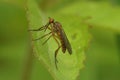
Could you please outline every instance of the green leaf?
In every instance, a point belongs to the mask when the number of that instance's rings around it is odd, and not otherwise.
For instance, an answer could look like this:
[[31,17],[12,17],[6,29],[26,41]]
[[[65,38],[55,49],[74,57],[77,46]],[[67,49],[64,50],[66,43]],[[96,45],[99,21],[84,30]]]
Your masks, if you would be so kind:
[[[89,40],[90,36],[88,32],[88,26],[82,22],[81,18],[78,16],[73,15],[69,15],[59,14],[62,16],[53,15],[51,16],[55,16],[53,18],[61,23],[64,30],[71,44],[73,52],[71,56],[66,50],[66,52],[64,55],[60,48],[57,56],[58,64],[58,71],[55,66],[54,56],[55,50],[56,50],[58,46],[54,39],[52,38],[44,45],[41,44],[48,38],[41,39],[37,41],[32,41],[33,49],[34,52],[36,56],[47,68],[47,69],[53,77],[56,80],[76,80],[77,76],[78,77],[80,69],[82,69],[84,65],[83,66],[83,62],[85,59],[85,54],[84,54],[87,47],[89,43]],[[46,23],[47,23],[48,19],[42,13],[39,9],[37,5],[34,1],[35,0],[28,0],[28,9],[27,13],[28,17],[29,25],[30,26],[29,29],[37,29],[39,28]],[[50,31],[43,32],[45,31],[39,31],[35,32],[30,32],[33,40],[40,37],[44,35]]]
[[82,2],[78,1],[80,2],[74,3],[66,7],[61,9],[62,10],[58,10],[58,13],[69,14],[79,15],[83,17],[84,17],[88,16],[92,18],[90,19],[88,19],[87,22],[89,24],[96,27],[100,27],[104,29],[104,28],[107,29],[117,32],[119,32],[120,34],[120,26],[119,28],[120,24],[119,22],[120,20],[120,15],[119,17],[120,11],[120,7],[116,6],[111,5],[113,4],[102,2]]
[[[118,56],[119,52],[119,47],[117,47],[118,43],[116,43],[116,33],[112,32],[108,30],[106,30],[99,28],[95,28],[91,30],[93,38],[94,39],[91,44],[88,51],[87,52],[87,56],[86,54],[87,58],[86,65],[87,65],[85,69],[82,71],[81,80],[90,80],[88,79],[94,80],[98,80],[100,78],[99,76],[100,74],[102,79],[106,79],[106,78],[110,80],[113,80],[115,78],[119,78],[119,54]],[[111,76],[106,76],[106,74],[113,75]],[[110,73],[108,72],[111,71]]]

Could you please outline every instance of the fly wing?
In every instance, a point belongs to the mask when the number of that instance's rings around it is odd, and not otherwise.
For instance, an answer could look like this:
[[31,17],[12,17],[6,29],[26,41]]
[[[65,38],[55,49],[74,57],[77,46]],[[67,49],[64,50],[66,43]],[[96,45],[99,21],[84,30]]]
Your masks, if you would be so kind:
[[61,34],[63,37],[64,42],[67,49],[70,55],[71,53],[72,55],[72,49],[69,41],[63,29],[61,30]]

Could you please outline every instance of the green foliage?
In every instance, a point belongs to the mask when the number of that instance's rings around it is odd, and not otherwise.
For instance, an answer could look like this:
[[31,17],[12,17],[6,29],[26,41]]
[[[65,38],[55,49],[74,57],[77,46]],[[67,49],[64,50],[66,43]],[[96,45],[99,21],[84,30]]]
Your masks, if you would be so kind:
[[[53,80],[53,78],[57,80],[75,80],[77,76],[81,76],[76,80],[119,80],[120,78],[119,73],[120,75],[120,22],[119,24],[120,18],[120,8],[119,4],[120,4],[119,0],[26,0],[28,1],[22,0],[1,0],[0,3],[0,80],[19,80],[23,79],[23,73],[27,75],[32,80]],[[54,60],[54,53],[57,47],[56,41],[52,38],[44,45],[41,44],[47,39],[47,37],[43,39],[36,41],[31,41],[33,45],[35,58],[32,61],[34,62],[30,63],[24,64],[29,56],[27,55],[29,51],[28,46],[28,33],[32,34],[31,35],[32,39],[39,38],[50,31],[43,32],[45,31],[33,32],[28,32],[28,24],[29,22],[29,29],[36,29],[44,25],[48,22],[48,17],[51,17],[60,22],[72,46],[73,50],[73,54],[69,55],[67,51],[64,55],[60,49],[57,57],[58,61],[58,70],[56,70]],[[27,69],[23,69],[26,64],[33,64],[27,68],[29,68],[28,74],[23,72]],[[92,36],[88,33],[88,27],[86,26],[90,26],[89,31],[91,32]],[[28,6],[27,12],[27,16],[25,10]],[[29,19],[27,23],[26,16]],[[35,2],[33,1],[37,1],[37,5]],[[25,5],[27,1],[27,6]],[[30,76],[29,74],[32,73]]]
[[74,14],[79,15],[83,17],[84,17],[88,16],[92,18],[88,20],[87,23],[92,25],[96,27],[101,27],[106,29],[113,30],[120,33],[120,26],[119,28],[120,24],[119,22],[120,16],[119,17],[120,12],[120,8],[118,6],[114,6],[113,8],[113,5],[109,3],[103,2],[98,2],[100,3],[94,2],[80,2],[82,3],[78,2],[80,3],[73,3],[73,4],[69,6],[64,8],[64,9],[59,10],[58,13],[70,14]]

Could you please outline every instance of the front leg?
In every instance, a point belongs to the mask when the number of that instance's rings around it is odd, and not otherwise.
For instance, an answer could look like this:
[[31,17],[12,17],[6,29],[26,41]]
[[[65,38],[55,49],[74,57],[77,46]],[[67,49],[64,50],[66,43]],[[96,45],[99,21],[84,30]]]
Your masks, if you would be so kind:
[[37,29],[31,29],[27,31],[41,31],[45,29],[45,26],[44,26],[42,27],[41,27]]
[[45,32],[48,28],[49,30],[49,25],[51,24],[47,23],[46,25],[41,27],[37,29],[32,29],[27,31],[40,31],[45,30]]

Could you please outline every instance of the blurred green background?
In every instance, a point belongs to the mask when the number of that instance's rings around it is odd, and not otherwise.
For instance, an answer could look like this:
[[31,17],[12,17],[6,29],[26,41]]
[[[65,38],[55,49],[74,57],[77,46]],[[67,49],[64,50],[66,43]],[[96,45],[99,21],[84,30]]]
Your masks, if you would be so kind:
[[[28,33],[28,24],[26,16],[26,1],[22,0],[0,0],[0,80],[48,80],[54,80],[42,64],[31,54],[29,54],[30,51]],[[85,67],[80,73],[80,75],[79,80],[120,80],[120,36],[119,32],[116,32],[98,27],[92,27],[90,31],[92,36],[92,40],[87,51],[86,56]],[[100,3],[98,2],[107,2],[113,5],[113,6],[117,6],[120,7],[120,0],[37,0],[39,4],[39,6],[45,11],[49,11],[51,8],[53,12],[54,11],[64,8],[66,5],[70,5],[74,2],[87,1],[85,2],[92,1]],[[29,78],[24,79],[24,75],[28,76]],[[26,72],[26,64],[28,68],[27,69],[28,71]],[[54,6],[58,6],[56,7],[54,9]],[[25,63],[29,62],[29,64]]]

